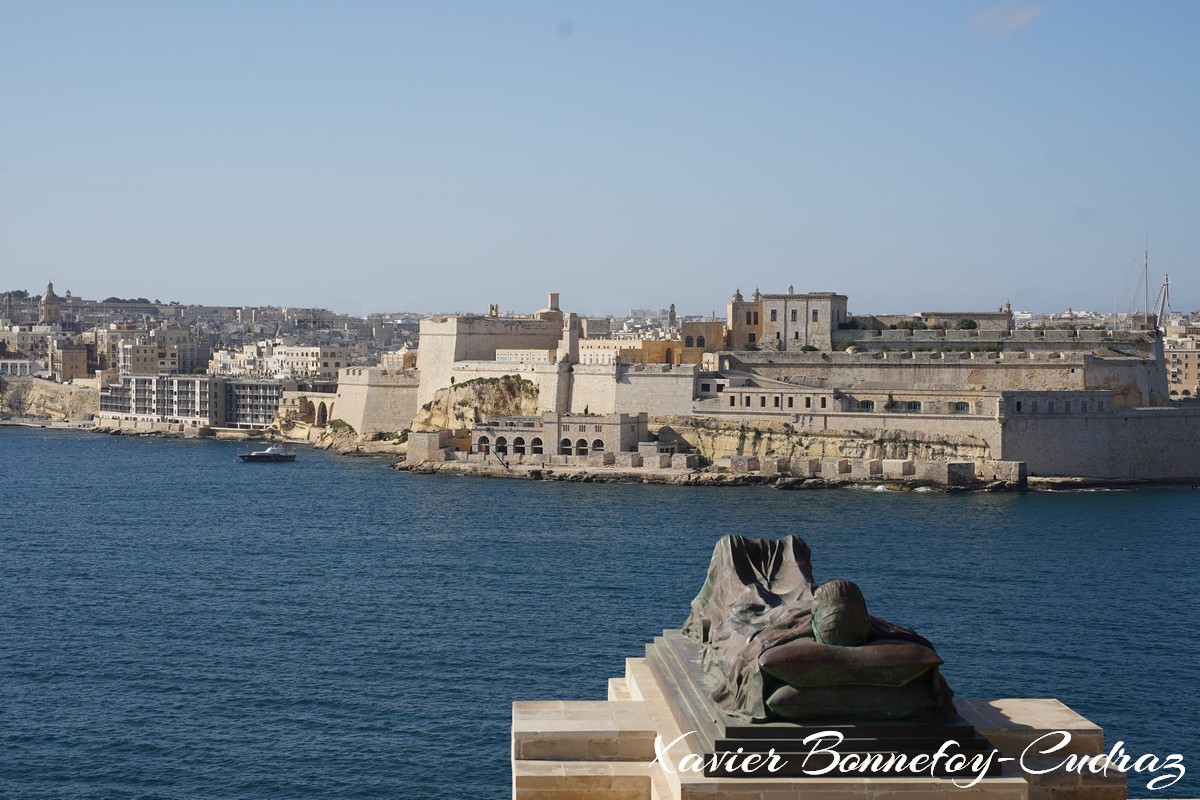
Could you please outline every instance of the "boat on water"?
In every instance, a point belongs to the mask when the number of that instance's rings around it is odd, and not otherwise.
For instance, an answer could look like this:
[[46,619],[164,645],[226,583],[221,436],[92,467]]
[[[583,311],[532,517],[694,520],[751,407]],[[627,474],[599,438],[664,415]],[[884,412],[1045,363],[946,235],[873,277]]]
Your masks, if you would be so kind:
[[287,451],[280,447],[274,446],[269,446],[264,450],[247,453],[239,453],[239,458],[246,462],[290,462],[295,460],[297,454],[293,451]]

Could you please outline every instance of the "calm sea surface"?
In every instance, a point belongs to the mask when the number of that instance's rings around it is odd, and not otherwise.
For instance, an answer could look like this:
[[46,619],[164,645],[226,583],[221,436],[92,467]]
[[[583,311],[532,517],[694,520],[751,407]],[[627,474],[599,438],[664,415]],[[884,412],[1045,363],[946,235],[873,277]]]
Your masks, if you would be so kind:
[[[900,494],[852,490],[817,492],[544,483],[398,475],[384,462],[303,450],[292,465],[241,464],[238,445],[4,428],[0,432],[4,511],[0,519],[0,797],[25,798],[507,798],[510,704],[517,699],[604,699],[607,681],[661,629],[680,625],[703,578],[714,540],[727,533],[802,536],[811,545],[817,580],[846,577],[861,584],[874,614],[914,627],[938,645],[950,685],[962,696],[1057,697],[1104,727],[1109,744],[1122,739],[1131,753],[1183,753],[1189,776],[1160,795],[1200,795],[1200,538],[1200,492],[1164,491],[989,495]],[[1133,775],[1130,795],[1150,795]]]

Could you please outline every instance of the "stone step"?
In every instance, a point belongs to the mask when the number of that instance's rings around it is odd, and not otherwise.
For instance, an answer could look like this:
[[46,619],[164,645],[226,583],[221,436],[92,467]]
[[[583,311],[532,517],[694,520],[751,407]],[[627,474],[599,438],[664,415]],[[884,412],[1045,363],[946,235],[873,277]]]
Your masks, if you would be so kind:
[[513,759],[522,760],[559,761],[637,761],[648,763],[654,758],[654,727],[643,703],[635,701],[523,701],[513,703],[512,746]]

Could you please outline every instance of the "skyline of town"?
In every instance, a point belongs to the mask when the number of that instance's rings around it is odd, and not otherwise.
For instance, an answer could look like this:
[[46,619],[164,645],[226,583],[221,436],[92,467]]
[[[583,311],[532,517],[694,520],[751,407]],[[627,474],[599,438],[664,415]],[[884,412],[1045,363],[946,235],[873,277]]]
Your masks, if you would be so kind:
[[[360,312],[320,304],[248,303],[244,302],[204,303],[181,297],[163,299],[161,295],[143,290],[127,297],[105,294],[87,296],[51,279],[60,297],[68,295],[92,302],[134,300],[159,305],[205,306],[232,308],[308,308],[324,310],[339,315],[357,318],[372,316],[432,316],[450,314],[485,314],[489,304],[477,308],[398,307],[374,309]],[[1146,311],[1146,294],[1139,283],[1138,290],[1125,303],[1114,308],[1054,307],[1013,307],[1014,312],[1039,317],[1063,317],[1072,313],[1085,317],[1111,318],[1114,312],[1119,319],[1138,315]],[[674,303],[668,298],[661,304],[644,302],[632,297],[624,310],[586,311],[586,295],[576,299],[560,292],[570,303],[571,307],[584,315],[625,319],[642,317],[636,311],[666,311]],[[699,318],[721,317],[725,312],[726,296],[717,294],[713,296],[714,308],[704,311],[677,307],[676,312],[680,317]],[[526,294],[526,303],[513,308],[499,307],[502,314],[523,315],[535,310],[536,300],[542,293],[542,287],[532,287]],[[1200,306],[1184,306],[1176,298],[1175,280],[1171,279],[1171,311],[1184,317],[1200,315]],[[916,316],[925,311],[939,310],[931,306],[911,309],[881,308],[864,308],[856,306],[856,310],[865,313],[904,314]],[[0,285],[0,301],[10,292],[25,292],[29,298],[38,298],[44,290]],[[786,287],[771,287],[747,284],[732,287],[747,294],[757,290],[767,293],[784,291]],[[1152,275],[1149,290],[1149,310],[1153,311],[1160,286]],[[971,307],[965,302],[950,310],[962,310]],[[999,307],[1008,301],[1006,297],[994,306]]]

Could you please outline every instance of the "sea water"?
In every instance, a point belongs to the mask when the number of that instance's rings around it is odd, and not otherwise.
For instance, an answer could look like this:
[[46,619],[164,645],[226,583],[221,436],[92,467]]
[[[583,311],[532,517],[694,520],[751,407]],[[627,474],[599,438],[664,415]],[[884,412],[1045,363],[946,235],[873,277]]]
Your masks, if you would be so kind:
[[[387,461],[303,450],[293,464],[242,464],[235,455],[247,445],[5,428],[0,429],[4,511],[0,519],[0,797],[27,798],[504,798],[510,794],[509,727],[513,700],[606,698],[606,683],[663,628],[680,626],[701,583],[716,538],[729,533],[768,537],[797,533],[811,545],[816,579],[855,579],[876,616],[915,628],[938,646],[947,680],[960,697],[1058,697],[1136,753],[1182,753],[1190,774],[1161,795],[1200,794],[1200,649],[1196,593],[1200,583],[1200,492],[1182,490],[1001,494],[898,493],[551,483],[410,475],[389,470]],[[1130,796],[1153,795],[1131,775]]]

